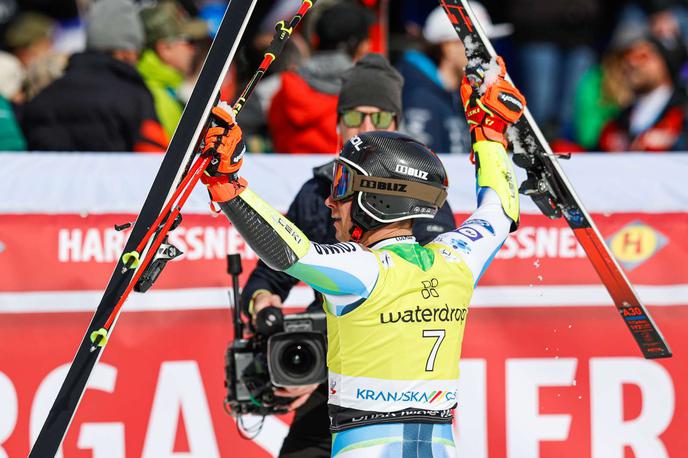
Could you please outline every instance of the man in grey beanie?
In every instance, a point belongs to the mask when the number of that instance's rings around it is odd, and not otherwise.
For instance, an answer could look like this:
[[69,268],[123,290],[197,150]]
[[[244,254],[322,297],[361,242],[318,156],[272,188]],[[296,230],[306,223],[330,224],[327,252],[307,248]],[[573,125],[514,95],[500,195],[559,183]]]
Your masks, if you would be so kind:
[[[93,51],[110,52],[120,56],[135,56],[138,61],[138,55],[144,44],[145,38],[143,24],[139,16],[138,8],[129,0],[99,0],[92,5],[88,15],[86,27],[86,49]],[[131,57],[125,57],[126,61]]]
[[[404,80],[382,55],[369,54],[357,61],[356,65],[345,73],[337,105],[337,126],[339,148],[355,135],[371,131],[396,131],[402,116],[401,94]],[[297,410],[279,456],[283,458],[292,457],[309,458],[330,456],[331,440],[327,407],[327,385],[307,386],[275,390],[276,395],[294,399],[289,410]],[[313,170],[313,177],[304,184],[289,208],[287,215],[312,241],[320,243],[336,243],[334,225],[325,200],[330,194],[333,166],[333,160]],[[297,282],[292,276],[270,269],[260,260],[257,267],[251,274],[242,292],[241,307],[244,314],[254,320],[257,312],[269,306],[282,307],[282,303]],[[454,215],[446,202],[434,219],[415,219],[413,226],[413,233],[421,244],[427,243],[441,233],[455,229]],[[322,297],[316,292],[315,301],[307,308],[308,312],[322,312]]]
[[161,152],[165,150],[168,139],[156,116],[152,97],[135,67],[144,41],[143,26],[139,17],[138,8],[131,0],[99,0],[92,4],[87,17],[87,36],[86,51],[72,56],[64,75],[45,88],[25,106],[21,124],[30,150],[65,151],[122,151]]
[[338,130],[340,143],[338,149],[352,137],[360,133],[375,130],[397,130],[402,114],[401,93],[402,95],[403,78],[389,63],[381,54],[369,54],[360,59],[354,67],[345,73],[341,90],[339,95],[337,107]]

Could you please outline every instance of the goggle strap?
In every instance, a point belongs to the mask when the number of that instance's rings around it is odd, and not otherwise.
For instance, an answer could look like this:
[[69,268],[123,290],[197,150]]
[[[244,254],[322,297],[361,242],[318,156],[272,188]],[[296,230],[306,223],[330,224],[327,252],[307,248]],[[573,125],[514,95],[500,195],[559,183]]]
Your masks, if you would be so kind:
[[352,180],[352,191],[357,191],[385,195],[414,198],[439,207],[443,205],[447,197],[447,190],[418,182],[387,178],[360,175],[356,174]]

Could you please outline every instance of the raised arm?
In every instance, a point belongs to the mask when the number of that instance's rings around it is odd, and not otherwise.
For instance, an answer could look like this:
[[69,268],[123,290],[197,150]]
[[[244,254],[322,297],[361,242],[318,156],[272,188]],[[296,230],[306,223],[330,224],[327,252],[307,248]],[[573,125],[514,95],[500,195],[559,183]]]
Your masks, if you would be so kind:
[[[283,271],[304,282],[326,295],[330,303],[343,307],[368,296],[376,283],[379,271],[379,262],[375,254],[355,243],[342,243],[327,245],[312,243],[301,230],[247,187],[247,181],[237,175],[242,162],[245,149],[241,136],[241,129],[235,124],[232,116],[222,108],[214,107],[213,114],[221,125],[210,129],[205,140],[205,152],[215,151],[221,158],[217,170],[209,170],[201,180],[207,185],[212,198],[219,206],[245,240],[262,260],[272,269]],[[351,273],[350,265],[357,265],[356,274]]]
[[[303,231],[309,239],[317,241],[330,241],[334,239],[334,229],[330,216],[330,210],[326,207],[324,194],[329,192],[331,185],[324,176],[318,174],[304,184],[290,205],[286,214],[288,219]],[[267,305],[275,305],[280,306],[289,294],[292,288],[298,283],[297,279],[283,272],[271,270],[264,262],[259,261],[244,286],[242,297],[242,310],[248,315]],[[322,298],[317,298],[309,307],[321,308]],[[328,163],[329,167],[332,168],[332,163]]]
[[525,99],[513,85],[504,79],[505,70],[502,58],[497,58],[499,70],[496,80],[488,85],[482,95],[479,89],[474,89],[465,76],[461,88],[461,94],[473,142],[471,155],[476,167],[477,210],[456,230],[438,236],[433,243],[439,243],[458,253],[467,264],[472,272],[476,284],[510,233],[516,229],[519,221],[519,208],[518,185],[511,161],[508,156],[506,149],[508,145],[506,134],[507,129],[520,118],[525,107]]

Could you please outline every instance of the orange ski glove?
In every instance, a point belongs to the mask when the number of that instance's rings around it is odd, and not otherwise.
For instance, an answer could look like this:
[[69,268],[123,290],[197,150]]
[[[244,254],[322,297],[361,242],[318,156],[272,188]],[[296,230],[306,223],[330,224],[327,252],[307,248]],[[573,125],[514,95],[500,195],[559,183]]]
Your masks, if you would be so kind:
[[246,180],[239,177],[237,173],[243,163],[243,158],[246,148],[242,136],[241,128],[236,123],[233,113],[218,105],[212,108],[211,115],[215,124],[207,130],[204,140],[202,153],[212,155],[213,159],[200,180],[208,187],[211,198],[214,202],[225,202],[232,199],[241,193],[247,186]]
[[506,149],[508,143],[506,136],[506,129],[521,117],[524,111],[526,102],[523,96],[513,84],[505,80],[506,71],[503,59],[498,56],[496,60],[500,68],[499,74],[495,82],[487,87],[485,93],[481,96],[473,87],[465,75],[462,81],[460,92],[471,134],[473,143],[484,140],[495,141],[503,144]]

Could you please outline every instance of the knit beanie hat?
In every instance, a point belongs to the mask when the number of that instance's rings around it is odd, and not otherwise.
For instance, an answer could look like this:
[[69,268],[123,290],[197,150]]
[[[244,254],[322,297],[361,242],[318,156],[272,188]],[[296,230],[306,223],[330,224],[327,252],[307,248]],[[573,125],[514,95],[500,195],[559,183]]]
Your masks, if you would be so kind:
[[181,38],[191,40],[195,40],[202,39],[209,36],[208,25],[202,20],[189,17],[180,4],[170,1],[161,1],[154,6],[141,10],[140,15],[144,26],[146,46],[153,48],[155,44],[158,40]]
[[21,48],[30,46],[43,39],[51,39],[55,25],[55,21],[49,17],[37,12],[28,11],[18,14],[11,22],[5,32],[5,45],[9,48]]
[[100,0],[92,4],[88,14],[86,32],[86,49],[100,51],[125,50],[141,50],[144,43],[144,31],[137,7],[131,0]]
[[380,54],[368,54],[358,61],[353,68],[347,71],[343,77],[343,84],[339,96],[337,109],[339,113],[360,106],[372,106],[395,113],[398,122],[402,119],[402,94],[403,78],[399,72],[391,66],[389,62]]

